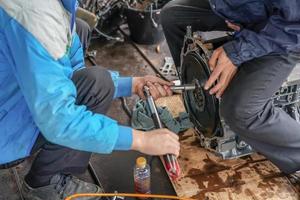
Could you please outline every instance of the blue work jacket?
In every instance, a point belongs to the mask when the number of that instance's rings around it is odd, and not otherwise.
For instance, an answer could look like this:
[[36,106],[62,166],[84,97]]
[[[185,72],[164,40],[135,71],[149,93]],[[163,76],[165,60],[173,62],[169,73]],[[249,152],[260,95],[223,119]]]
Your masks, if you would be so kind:
[[[115,121],[103,115],[93,113],[84,106],[76,105],[76,88],[71,79],[74,71],[79,70],[85,67],[82,48],[78,37],[75,31],[75,20],[76,0],[0,0],[0,165],[28,156],[38,135],[42,133],[48,141],[77,150],[100,153],[110,153],[113,149],[126,150],[131,149],[132,137],[132,128],[121,126]],[[132,79],[128,77],[119,77],[118,73],[110,72],[115,86],[115,97],[131,95],[131,85]]]
[[282,54],[295,53],[299,54],[300,50],[300,0],[209,0],[211,7],[215,13],[224,19],[234,23],[239,24],[242,28],[240,32],[236,34],[234,40],[224,45],[224,48],[227,54],[234,64],[238,66],[245,62],[265,55],[274,54]]

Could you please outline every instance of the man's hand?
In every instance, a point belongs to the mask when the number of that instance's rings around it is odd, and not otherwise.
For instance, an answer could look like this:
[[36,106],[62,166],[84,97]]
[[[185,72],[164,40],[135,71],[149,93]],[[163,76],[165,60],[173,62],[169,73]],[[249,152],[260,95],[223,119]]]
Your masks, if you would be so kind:
[[[221,97],[228,86],[230,82],[236,73],[237,72],[237,68],[231,61],[227,56],[225,51],[224,50],[222,46],[214,51],[212,56],[209,61],[209,65],[212,72],[212,73],[209,79],[205,85],[206,90],[210,89],[209,93],[212,95],[215,94],[217,98],[221,98]],[[218,81],[216,85],[214,87],[213,84],[217,81]]]
[[167,129],[157,129],[159,130],[155,130],[147,132],[133,130],[133,139],[132,150],[135,150],[148,155],[153,155],[157,156],[169,154],[172,154],[178,157],[179,155],[180,148],[179,137],[174,133],[173,133]]
[[230,21],[227,20],[225,21],[228,27],[235,31],[239,32],[241,29],[241,27],[230,22]]
[[154,76],[150,76],[148,75],[144,77],[134,77],[133,80],[132,89],[133,93],[138,95],[143,99],[145,99],[144,93],[143,92],[144,86],[148,86],[150,90],[150,92],[154,99],[157,99],[161,97],[170,96],[172,95],[172,91],[171,91],[170,87],[172,84],[171,82],[165,81],[162,79]]

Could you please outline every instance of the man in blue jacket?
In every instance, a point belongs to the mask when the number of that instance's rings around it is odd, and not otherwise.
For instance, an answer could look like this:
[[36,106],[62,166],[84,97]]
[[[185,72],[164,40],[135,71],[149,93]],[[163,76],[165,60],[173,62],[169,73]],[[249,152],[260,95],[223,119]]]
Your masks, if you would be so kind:
[[[281,109],[273,107],[271,96],[279,89],[299,60],[300,52],[300,0],[294,0],[190,0],[174,0],[165,6],[161,14],[164,31],[173,57],[177,66],[180,66],[180,53],[186,28],[189,24],[196,31],[210,31],[214,30],[225,31],[230,28],[236,31],[234,39],[215,50],[209,62],[212,73],[204,88],[221,99],[221,112],[226,122],[236,133],[256,150],[272,161],[285,173],[292,173],[300,169],[300,125]],[[217,79],[217,84],[213,85]]]
[[107,71],[99,67],[85,68],[82,46],[75,30],[75,22],[76,0],[0,0],[0,143],[0,165],[6,165],[29,156],[38,151],[37,155],[29,172],[25,178],[23,186],[23,194],[26,199],[35,200],[60,200],[71,194],[90,192],[100,192],[100,188],[92,184],[81,181],[72,175],[82,173],[86,170],[91,153],[110,153],[114,150],[136,150],[150,155],[179,154],[179,148],[178,136],[165,129],[145,133],[120,125],[115,121],[105,116],[111,102],[114,98],[136,94],[143,97],[142,87],[147,85],[155,98],[162,96],[171,95],[169,83],[153,76],[139,77],[120,77],[117,72]]

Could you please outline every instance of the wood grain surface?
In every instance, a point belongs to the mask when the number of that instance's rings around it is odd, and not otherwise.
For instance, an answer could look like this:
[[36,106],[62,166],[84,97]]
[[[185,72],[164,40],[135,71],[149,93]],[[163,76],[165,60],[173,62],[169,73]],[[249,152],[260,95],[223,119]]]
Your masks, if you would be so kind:
[[[264,157],[258,154],[254,154],[242,158],[230,160],[222,160],[213,153],[202,148],[194,129],[190,129],[180,135],[181,149],[181,153],[178,159],[182,170],[182,177],[176,182],[172,182],[178,196],[183,197],[191,197],[195,199],[224,200],[262,200],[268,199],[277,200],[281,199],[288,200],[293,200],[300,199],[297,188],[279,171],[279,169]],[[160,99],[156,103],[160,106],[167,106],[174,116],[178,116],[179,113],[185,111],[183,103],[180,94],[174,96]]]

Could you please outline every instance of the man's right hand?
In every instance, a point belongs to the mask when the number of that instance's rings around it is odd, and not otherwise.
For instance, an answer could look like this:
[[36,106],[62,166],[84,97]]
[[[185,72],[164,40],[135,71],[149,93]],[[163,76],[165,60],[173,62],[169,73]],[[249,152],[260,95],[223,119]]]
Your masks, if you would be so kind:
[[161,155],[172,154],[178,156],[179,156],[180,147],[179,138],[175,133],[173,133],[167,129],[157,129],[159,130],[155,130],[147,132],[146,132],[135,130],[133,130],[133,139],[132,150],[135,150],[145,154],[151,155],[155,155],[159,156]]

